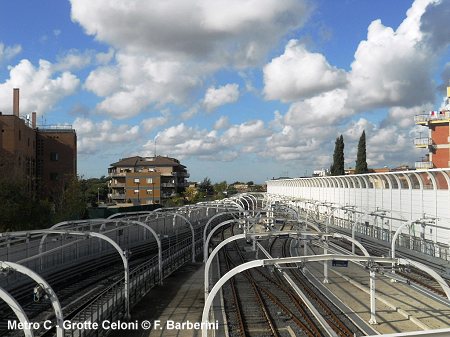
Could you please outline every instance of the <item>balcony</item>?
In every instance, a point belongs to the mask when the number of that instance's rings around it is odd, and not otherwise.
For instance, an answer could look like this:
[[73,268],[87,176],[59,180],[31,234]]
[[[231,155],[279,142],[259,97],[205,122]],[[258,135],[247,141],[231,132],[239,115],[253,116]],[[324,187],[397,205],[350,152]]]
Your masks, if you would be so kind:
[[429,161],[418,161],[420,162],[415,162],[415,168],[418,170],[423,170],[432,169],[433,167],[433,163]]
[[175,186],[175,184],[173,183],[161,183],[161,187],[170,188],[174,188]]
[[431,138],[427,137],[419,137],[414,139],[414,145],[418,148],[427,148],[427,147],[432,145],[433,143]]
[[450,111],[446,110],[442,110],[444,111],[435,111],[431,112],[428,114],[424,114],[416,115],[414,118],[415,123],[421,125],[425,125],[429,123],[441,123],[450,122]]
[[112,177],[124,177],[126,176],[126,172],[109,172],[109,176]]
[[125,194],[110,194],[110,198],[114,200],[124,200],[125,198]]
[[125,187],[125,183],[111,183],[110,186],[112,188],[123,188]]

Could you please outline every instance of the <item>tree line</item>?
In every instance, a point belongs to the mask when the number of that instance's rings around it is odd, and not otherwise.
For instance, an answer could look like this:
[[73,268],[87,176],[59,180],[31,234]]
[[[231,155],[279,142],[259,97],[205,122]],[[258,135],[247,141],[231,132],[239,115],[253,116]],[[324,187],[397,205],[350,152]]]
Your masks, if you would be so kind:
[[25,182],[18,180],[12,180],[4,179],[0,180],[0,226],[0,232],[33,229],[46,228],[61,221],[87,218],[87,210],[88,206],[96,206],[98,201],[106,201],[108,192],[107,179],[106,177],[86,179],[75,177],[69,180],[61,191],[52,194],[51,198],[44,198],[40,197],[35,193],[30,192]]
[[[333,162],[330,167],[330,174],[334,176],[339,175],[343,175],[345,174],[344,141],[343,135],[336,138],[334,151],[333,156]],[[366,139],[365,130],[363,130],[358,143],[356,164],[355,167],[355,174],[360,174],[369,172],[366,155]]]

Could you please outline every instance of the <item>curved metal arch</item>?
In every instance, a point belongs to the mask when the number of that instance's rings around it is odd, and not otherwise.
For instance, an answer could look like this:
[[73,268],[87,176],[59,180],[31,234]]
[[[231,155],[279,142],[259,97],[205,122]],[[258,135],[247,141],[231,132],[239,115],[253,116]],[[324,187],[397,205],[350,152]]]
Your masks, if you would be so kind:
[[401,182],[400,179],[397,174],[392,174],[391,177],[393,177],[395,180],[397,184],[397,188],[395,188],[401,190],[402,188]]
[[347,180],[345,176],[340,176],[338,177],[341,181],[342,183],[343,181],[343,188],[345,189],[349,188]]
[[387,182],[388,184],[388,189],[391,190],[393,189],[393,183],[392,185],[391,175],[389,174],[383,174],[383,176]]
[[369,179],[367,179],[367,175],[363,174],[360,174],[362,175],[358,175],[360,176],[362,181],[364,182],[364,187],[362,188],[370,188]]
[[[414,177],[416,178],[418,183],[419,183],[419,189],[423,190],[423,184],[422,180],[419,175],[415,172],[411,172],[410,177]],[[412,179],[411,180],[412,182]]]
[[[450,176],[449,176],[447,171],[431,171],[431,173],[436,173],[436,175],[441,174],[446,182],[447,184],[447,189],[450,190]],[[437,185],[439,186],[439,182],[437,178],[438,183]],[[437,189],[441,189],[440,187],[437,187]]]
[[234,220],[227,220],[220,223],[211,230],[206,239],[204,245],[204,262],[206,262],[208,258],[209,243],[211,238],[217,229],[229,224],[237,221],[233,219]]
[[330,175],[330,179],[332,183],[334,189],[338,187],[338,183],[336,179],[334,178],[336,177],[331,177]]
[[337,233],[334,233],[332,237],[335,238],[341,238],[351,242],[352,243],[359,247],[361,251],[362,251],[364,255],[370,257],[370,255],[366,248],[358,241],[355,239],[346,235]]
[[432,172],[425,171],[425,172],[429,178],[432,183],[433,187],[433,190],[437,190],[438,189],[438,185],[437,181],[435,177],[432,173]]
[[103,234],[98,233],[89,231],[84,231],[80,232],[76,231],[61,230],[51,229],[45,230],[34,230],[18,232],[13,232],[7,233],[14,236],[21,236],[31,234],[43,234],[41,235],[50,234],[64,234],[78,236],[88,236],[95,237],[101,239],[110,243],[113,247],[119,254],[122,260],[124,267],[124,271],[125,305],[125,309],[127,320],[130,316],[129,293],[129,266],[128,262],[127,253],[121,249],[121,247],[113,240],[107,236]]
[[[331,254],[329,255],[318,255],[302,257],[279,258],[273,259],[265,259],[255,260],[241,264],[229,271],[223,276],[218,281],[211,290],[207,298],[206,297],[202,315],[202,337],[207,337],[208,333],[208,327],[207,325],[209,313],[213,300],[217,293],[226,282],[237,274],[249,269],[269,265],[293,263],[300,263],[336,260],[366,261],[370,258],[365,257],[342,255],[335,255]],[[384,262],[389,259],[381,258],[375,258],[369,257],[376,262]]]
[[376,177],[381,184],[380,190],[381,189],[388,189],[389,183],[387,183],[386,179],[385,179],[383,174],[377,174],[379,173],[375,174],[372,176]]
[[346,181],[348,188],[354,188],[353,180],[352,180],[350,176],[343,176],[344,180],[346,180]]
[[[113,214],[106,218],[107,219],[112,219],[123,216],[123,215],[127,216],[141,215],[148,214],[154,211],[137,211],[135,212],[122,212]],[[160,208],[157,209],[161,209],[161,206]]]
[[245,208],[244,210],[243,205],[239,205],[236,201],[230,198],[225,198],[227,199],[223,199],[225,203],[226,202],[231,203],[238,207],[239,210],[243,213],[245,212]]
[[57,324],[56,327],[57,337],[63,337],[64,335],[63,324],[64,326],[64,318],[61,305],[58,298],[56,294],[50,285],[45,279],[35,272],[29,268],[17,263],[6,261],[0,261],[0,265],[4,268],[4,266],[16,271],[29,277],[38,284],[43,286],[46,293],[48,295],[55,313],[56,320]]
[[[24,326],[30,326],[30,320],[21,306],[8,292],[1,287],[0,288],[0,299],[2,299],[12,310],[18,319],[20,323]],[[31,329],[23,329],[23,330],[25,337],[34,337],[33,330]]]
[[161,286],[163,284],[162,263],[162,245],[161,240],[159,236],[153,228],[152,228],[148,225],[140,221],[132,220],[122,220],[122,222],[124,222],[138,225],[148,230],[152,234],[155,239],[157,243],[158,249],[158,264],[159,282]]
[[240,204],[241,208],[245,211],[246,210],[245,207],[244,203],[239,199],[241,198],[239,198],[235,197],[237,198],[232,198],[235,202]]
[[[100,224],[108,221],[105,219],[92,219],[90,220],[76,220],[74,221],[72,220],[60,222],[53,225],[49,228],[51,230],[56,229],[63,226],[68,225],[86,224],[87,225],[96,224]],[[44,233],[40,241],[38,251],[39,255],[43,253],[43,246],[46,239],[48,235],[47,233]],[[41,260],[40,267],[42,271],[42,262]]]
[[399,175],[403,176],[405,179],[408,185],[408,189],[411,190],[412,190],[412,183],[408,175],[402,172],[400,172]]
[[253,204],[253,208],[251,209],[255,210],[257,207],[257,201],[256,197],[255,197],[252,195],[248,193],[244,194],[244,196],[245,197],[251,200],[252,204]]
[[192,262],[195,263],[195,233],[194,228],[191,222],[186,217],[181,214],[174,212],[165,212],[165,214],[171,215],[175,216],[173,218],[173,226],[175,226],[175,217],[177,216],[183,219],[185,222],[189,227],[191,231],[192,239]]
[[211,217],[206,224],[203,230],[203,241],[205,244],[206,240],[206,234],[209,227],[209,226],[213,220],[223,215],[229,214],[232,215],[236,213],[234,212],[220,212],[222,213],[218,213]]
[[356,189],[358,188],[359,189],[363,188],[361,186],[361,178],[360,180],[358,176],[354,176],[353,178],[355,179],[355,184],[354,182],[355,188]]
[[251,210],[250,205],[250,204],[246,198],[245,199],[244,195],[240,195],[239,197],[239,201],[240,200],[246,201],[245,202],[247,205],[247,210],[251,211],[249,210]]
[[431,268],[426,265],[419,262],[413,260],[400,258],[399,261],[400,264],[408,265],[408,264],[412,265],[417,268],[424,271],[436,280],[436,281],[441,287],[445,293],[449,301],[450,301],[450,288],[446,281],[437,273]]
[[210,267],[214,258],[220,250],[223,247],[227,244],[236,240],[245,238],[247,236],[244,234],[239,234],[228,238],[223,241],[218,245],[217,245],[211,253],[209,257],[205,260],[204,279],[204,285],[205,299],[208,295],[209,289],[209,273]]

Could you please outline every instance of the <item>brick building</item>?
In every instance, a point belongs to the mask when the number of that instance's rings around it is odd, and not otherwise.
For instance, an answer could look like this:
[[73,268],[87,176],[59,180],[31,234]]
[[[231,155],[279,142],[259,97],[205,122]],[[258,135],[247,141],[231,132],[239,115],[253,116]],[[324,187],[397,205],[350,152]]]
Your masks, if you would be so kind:
[[415,145],[419,148],[428,148],[428,154],[420,161],[415,163],[416,169],[445,168],[450,167],[450,130],[449,126],[450,122],[450,86],[447,89],[447,95],[444,107],[438,111],[432,111],[427,114],[423,114],[415,116],[415,123],[419,125],[426,126],[428,129],[428,135],[424,137],[422,136],[415,139]]
[[13,115],[0,114],[0,177],[13,180],[25,182],[29,191],[45,197],[50,197],[56,192],[61,191],[68,180],[76,177],[77,156],[76,145],[76,131],[70,126],[36,126],[36,113],[34,112],[24,118],[19,115],[19,89],[14,89],[13,98]]
[[114,202],[118,203],[151,204],[162,203],[164,200],[184,191],[187,186],[186,180],[189,176],[185,166],[181,164],[177,159],[163,156],[147,157],[134,156],[132,157],[124,158],[110,166],[108,173],[111,178],[109,185],[110,189],[109,199]]

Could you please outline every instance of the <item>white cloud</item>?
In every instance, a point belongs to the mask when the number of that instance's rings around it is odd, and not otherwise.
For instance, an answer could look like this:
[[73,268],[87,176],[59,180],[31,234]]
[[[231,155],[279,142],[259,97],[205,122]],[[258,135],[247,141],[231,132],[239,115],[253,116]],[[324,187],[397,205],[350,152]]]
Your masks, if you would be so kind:
[[251,145],[252,142],[258,142],[259,139],[266,137],[270,135],[270,130],[266,129],[263,120],[253,120],[236,125],[232,125],[229,129],[224,132],[223,137],[223,142],[228,145],[235,145],[239,144],[243,146]]
[[6,46],[2,43],[0,43],[0,62],[7,61],[18,55],[22,50],[22,47],[19,45],[10,46]]
[[[95,1],[79,0],[71,0],[72,9],[71,14],[73,21],[79,23],[89,35],[93,35],[96,39],[113,47],[116,52],[114,62],[108,69],[115,75],[117,84],[114,88],[100,89],[96,83],[101,81],[104,69],[94,70],[89,76],[86,88],[104,99],[96,108],[114,118],[125,118],[135,116],[152,105],[159,107],[168,104],[191,103],[188,96],[203,84],[205,77],[225,67],[235,67],[239,68],[258,65],[282,36],[302,25],[309,14],[309,8],[304,0],[288,0],[281,2],[273,0],[197,0],[190,2],[179,0],[162,1],[152,0],[137,0],[124,4],[116,1],[102,0]],[[214,102],[208,108],[215,108]]]
[[368,28],[367,40],[360,42],[355,54],[355,59],[351,66],[351,71],[349,75],[349,104],[360,109],[367,109],[390,106],[401,106],[410,107],[432,101],[434,97],[434,87],[431,74],[432,67],[437,57],[436,51],[430,49],[423,43],[424,36],[420,29],[420,19],[430,1],[416,1],[408,11],[406,19],[401,23],[397,30],[384,26],[380,20],[373,21]]
[[280,2],[276,0],[248,0],[244,2],[239,0],[199,0],[188,2],[181,0],[162,1],[152,0],[138,0],[126,3],[104,0],[93,1],[85,0],[71,0],[72,10],[72,20],[79,23],[89,35],[93,35],[99,40],[110,44],[119,49],[125,49],[129,52],[164,56],[173,55],[193,58],[214,56],[214,59],[236,59],[246,55],[248,61],[265,54],[269,48],[269,43],[275,41],[289,31],[302,25],[308,13],[308,9],[304,1],[292,0]]
[[87,67],[92,61],[92,52],[88,51],[83,53],[76,50],[71,50],[63,56],[57,56],[57,63],[53,65],[55,71],[74,70],[78,70]]
[[[209,131],[187,126],[183,123],[174,126],[172,126],[162,131],[157,133],[157,153],[160,154],[184,158],[188,156],[195,156],[201,158],[213,158],[217,154],[216,160],[220,160],[220,151],[226,150],[221,143],[215,131]],[[154,144],[153,140],[150,140],[143,146],[144,154],[151,155],[153,154],[153,148]]]
[[346,82],[346,76],[344,71],[330,65],[322,54],[309,52],[305,47],[296,40],[290,40],[287,45],[284,54],[275,58],[263,68],[264,76],[264,94],[267,99],[278,99],[284,102],[292,101],[317,95],[324,92],[343,86]]
[[87,78],[84,85],[85,89],[91,91],[97,95],[104,97],[117,91],[120,87],[119,81],[117,79],[116,74],[116,70],[112,67],[99,67],[90,73]]
[[223,105],[235,102],[239,99],[239,88],[238,84],[227,84],[217,88],[211,87],[207,89],[205,96],[203,100],[203,105],[207,111],[212,111]]
[[162,116],[158,117],[148,118],[141,121],[142,128],[147,132],[150,132],[157,128],[166,124],[169,122],[169,116]]
[[215,130],[224,129],[230,126],[229,121],[229,120],[227,116],[222,116],[215,122],[214,127]]
[[22,112],[28,113],[34,111],[40,114],[47,112],[52,109],[57,102],[66,96],[73,94],[79,85],[79,79],[74,75],[67,71],[60,73],[55,71],[53,65],[49,62],[45,60],[40,60],[37,68],[28,60],[25,59],[15,66],[10,68],[10,77],[4,83],[0,83],[0,111],[12,111],[12,88],[20,88],[21,92],[20,107]]
[[285,116],[285,120],[287,124],[298,126],[317,125],[330,125],[344,122],[343,118],[347,117],[353,114],[353,110],[346,107],[347,99],[347,91],[342,89],[336,89],[305,100],[296,102],[292,104]]
[[115,53],[114,49],[110,48],[107,52],[101,53],[103,52],[97,53],[96,58],[97,63],[102,64],[106,64],[110,62],[113,58]]
[[169,103],[179,104],[188,97],[192,89],[200,83],[195,74],[200,74],[202,70],[195,71],[195,64],[190,68],[181,62],[164,60],[159,61],[143,56],[135,56],[131,54],[116,53],[116,60],[117,64],[98,68],[92,71],[86,80],[85,87],[97,95],[105,98],[97,106],[98,110],[118,119],[128,118],[136,115],[153,104],[162,105]]
[[124,142],[128,142],[139,139],[140,126],[136,126],[123,125],[115,126],[110,120],[106,120],[96,123],[89,119],[83,118],[76,118],[73,123],[73,127],[77,133],[77,149],[79,154],[93,154],[102,150],[106,142],[110,146],[119,145]]

